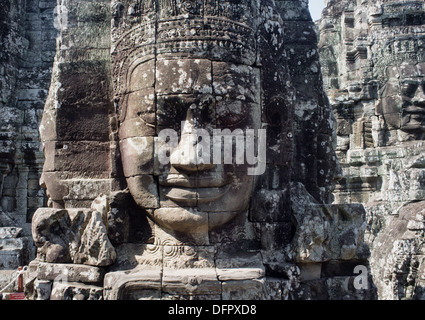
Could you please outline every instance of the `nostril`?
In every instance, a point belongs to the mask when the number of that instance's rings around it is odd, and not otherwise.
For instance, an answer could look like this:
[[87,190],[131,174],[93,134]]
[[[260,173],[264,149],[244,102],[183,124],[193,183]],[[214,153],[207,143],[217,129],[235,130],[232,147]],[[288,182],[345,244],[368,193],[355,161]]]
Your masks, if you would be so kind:
[[184,164],[180,163],[175,163],[171,165],[178,171],[187,172],[197,172],[202,171],[211,170],[215,168],[215,165],[211,164],[201,163],[200,164],[188,163]]
[[208,153],[204,154],[199,151],[197,144],[195,144],[191,147],[179,145],[181,146],[172,152],[170,159],[170,163],[174,168],[182,171],[186,171],[190,172],[208,170],[214,168],[214,164],[210,164],[210,158]]
[[190,148],[186,145],[179,144],[178,148],[171,153],[170,161],[171,165],[177,169],[183,170],[186,171],[195,171],[197,170],[196,165],[196,161],[193,150],[194,148]]
[[195,164],[186,164],[176,163],[171,165],[179,171],[188,172],[194,172],[198,171],[197,165]]
[[170,163],[174,168],[178,170],[191,172],[211,169],[215,167],[215,166],[211,164],[210,139],[206,138],[206,133],[199,131],[182,134],[180,141],[175,149],[171,152]]

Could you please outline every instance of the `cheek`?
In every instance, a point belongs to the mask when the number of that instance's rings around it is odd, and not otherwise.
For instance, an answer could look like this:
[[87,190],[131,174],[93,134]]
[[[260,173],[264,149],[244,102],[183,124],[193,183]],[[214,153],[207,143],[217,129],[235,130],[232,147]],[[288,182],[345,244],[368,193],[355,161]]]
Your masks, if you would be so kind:
[[153,175],[154,161],[154,137],[134,137],[126,139],[120,141],[120,146],[121,156],[123,167],[125,178],[143,175]]
[[64,197],[68,195],[69,191],[68,187],[63,183],[61,179],[57,176],[56,172],[44,172],[41,179],[42,186],[47,190],[46,192],[49,196],[51,200],[56,201],[62,201]]

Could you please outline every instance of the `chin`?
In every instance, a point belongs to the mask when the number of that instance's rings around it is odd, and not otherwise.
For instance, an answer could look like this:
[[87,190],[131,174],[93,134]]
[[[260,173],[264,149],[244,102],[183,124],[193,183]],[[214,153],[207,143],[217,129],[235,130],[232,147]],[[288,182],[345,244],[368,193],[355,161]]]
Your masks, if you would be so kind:
[[178,232],[181,232],[187,234],[193,234],[208,231],[221,226],[229,222],[237,216],[240,212],[237,211],[233,212],[209,212],[201,211],[196,208],[181,208],[178,207],[174,208],[160,208],[155,210],[153,215],[151,218],[159,225],[164,228]]

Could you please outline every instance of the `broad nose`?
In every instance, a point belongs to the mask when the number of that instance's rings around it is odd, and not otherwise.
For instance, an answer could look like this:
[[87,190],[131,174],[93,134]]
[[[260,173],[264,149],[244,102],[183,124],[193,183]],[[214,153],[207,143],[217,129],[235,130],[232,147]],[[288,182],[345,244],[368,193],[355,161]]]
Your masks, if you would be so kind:
[[419,86],[412,101],[413,104],[419,106],[424,106],[425,108],[425,89],[423,85],[421,86]]
[[177,147],[170,156],[170,162],[172,166],[178,170],[193,172],[209,170],[213,169],[215,166],[212,162],[210,149],[211,151],[210,137],[207,131],[202,129],[196,128],[196,124],[191,111],[188,109],[186,120],[182,124],[181,138]]

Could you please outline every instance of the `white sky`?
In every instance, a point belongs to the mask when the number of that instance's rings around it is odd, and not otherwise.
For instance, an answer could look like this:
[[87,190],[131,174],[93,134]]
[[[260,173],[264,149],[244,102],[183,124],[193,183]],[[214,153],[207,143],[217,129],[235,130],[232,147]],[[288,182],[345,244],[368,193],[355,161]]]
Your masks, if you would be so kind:
[[309,0],[309,5],[313,21],[320,19],[322,11],[325,6],[324,4],[324,0]]

